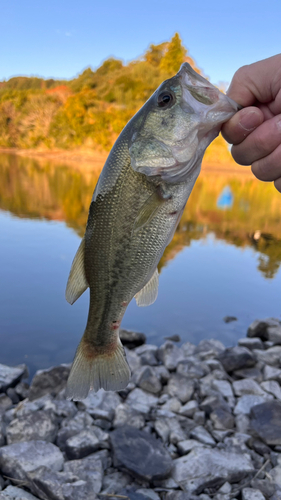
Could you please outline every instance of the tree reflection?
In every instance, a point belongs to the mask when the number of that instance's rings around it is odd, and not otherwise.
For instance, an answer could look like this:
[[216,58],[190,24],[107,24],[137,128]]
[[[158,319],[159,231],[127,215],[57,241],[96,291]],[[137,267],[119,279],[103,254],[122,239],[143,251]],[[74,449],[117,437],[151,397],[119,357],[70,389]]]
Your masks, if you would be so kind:
[[[258,254],[258,269],[265,278],[272,279],[280,267],[281,261],[281,212],[280,195],[271,184],[264,184],[249,176],[226,172],[203,171],[194,188],[172,241],[165,251],[159,265],[159,270],[179,252],[193,241],[205,239],[212,232],[216,238],[241,248],[250,247]],[[40,218],[63,221],[81,237],[84,232],[93,191],[102,166],[93,164],[93,168],[85,170],[82,164],[74,167],[67,164],[59,164],[53,161],[31,159],[14,155],[0,154],[0,208],[9,211],[18,217],[31,218]],[[226,187],[232,192],[232,202],[222,210],[217,202],[221,194]]]

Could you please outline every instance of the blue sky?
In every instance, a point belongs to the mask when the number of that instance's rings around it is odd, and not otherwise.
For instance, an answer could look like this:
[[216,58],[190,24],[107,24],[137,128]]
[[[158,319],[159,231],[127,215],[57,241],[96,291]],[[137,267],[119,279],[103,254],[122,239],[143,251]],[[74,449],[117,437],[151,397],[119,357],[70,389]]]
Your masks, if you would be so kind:
[[281,0],[234,0],[230,2],[219,0],[141,0],[82,0],[78,2],[70,0],[50,0],[43,2],[32,0],[12,0],[8,2],[1,2],[0,34],[0,80],[9,78],[16,75],[34,75],[59,78],[72,78],[88,66],[98,67],[104,59],[113,56],[129,61],[141,55],[151,42],[156,44],[170,39],[177,30],[189,52],[213,83],[229,82],[238,67],[281,52],[281,32],[280,28]]

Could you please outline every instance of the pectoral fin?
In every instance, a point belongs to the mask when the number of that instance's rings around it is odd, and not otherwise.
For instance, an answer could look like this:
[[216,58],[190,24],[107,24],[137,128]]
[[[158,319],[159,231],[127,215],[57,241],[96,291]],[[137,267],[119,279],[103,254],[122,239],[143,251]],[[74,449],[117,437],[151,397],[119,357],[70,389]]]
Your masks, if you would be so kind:
[[154,303],[156,300],[158,293],[159,277],[158,270],[156,267],[156,269],[150,280],[148,282],[135,296],[136,302],[139,307],[143,307],[148,306]]
[[85,239],[83,238],[78,249],[73,261],[72,264],[67,284],[65,296],[67,301],[72,305],[84,292],[89,286],[86,279],[84,265],[84,257],[85,243]]
[[135,220],[133,228],[133,232],[136,232],[147,225],[157,213],[162,206],[165,200],[157,190],[146,200],[146,201],[142,207],[138,215]]

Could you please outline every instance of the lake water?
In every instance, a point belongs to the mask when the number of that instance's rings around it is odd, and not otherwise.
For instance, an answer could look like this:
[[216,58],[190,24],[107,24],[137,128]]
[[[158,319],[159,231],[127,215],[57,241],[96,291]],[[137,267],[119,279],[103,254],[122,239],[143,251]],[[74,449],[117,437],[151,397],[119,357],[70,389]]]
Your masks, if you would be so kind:
[[[196,343],[205,338],[216,338],[228,345],[234,345],[239,338],[246,335],[247,327],[257,317],[281,316],[281,196],[272,185],[259,182],[241,169],[241,174],[216,171],[203,171],[198,179],[173,240],[165,252],[159,266],[160,274],[159,294],[156,302],[148,308],[138,308],[133,300],[128,307],[122,323],[123,328],[145,332],[149,343],[161,344],[165,336],[179,334],[182,340]],[[64,293],[70,267],[85,227],[88,209],[98,175],[97,171],[31,159],[5,154],[0,154],[0,284],[0,362],[13,365],[26,362],[31,372],[64,362],[72,361],[76,347],[85,327],[88,310],[88,291],[72,307],[65,301]],[[237,321],[226,324],[223,319],[227,315],[237,317]]]

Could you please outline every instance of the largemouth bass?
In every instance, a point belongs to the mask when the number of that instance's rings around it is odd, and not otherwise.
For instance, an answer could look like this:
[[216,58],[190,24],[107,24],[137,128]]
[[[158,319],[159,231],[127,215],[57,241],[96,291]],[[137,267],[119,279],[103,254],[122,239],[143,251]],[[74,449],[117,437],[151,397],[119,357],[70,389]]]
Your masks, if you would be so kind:
[[239,106],[193,70],[189,64],[185,63],[174,77],[163,82],[151,97],[128,123],[113,146],[100,176],[94,192],[85,233],[72,264],[66,291],[66,298],[72,305],[89,286],[90,290],[90,303],[87,325],[74,359],[67,385],[66,396],[71,399],[80,400],[86,397],[91,389],[95,391],[101,389],[117,391],[126,387],[130,378],[130,371],[118,333],[122,318],[130,301],[135,297],[139,306],[146,306],[156,301],[158,285],[157,265],[166,247],[172,238],[194,184],[199,174],[205,149],[218,134],[222,123],[226,121],[238,110]]

